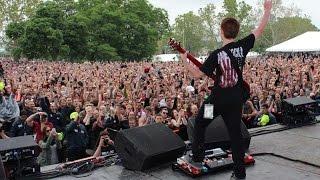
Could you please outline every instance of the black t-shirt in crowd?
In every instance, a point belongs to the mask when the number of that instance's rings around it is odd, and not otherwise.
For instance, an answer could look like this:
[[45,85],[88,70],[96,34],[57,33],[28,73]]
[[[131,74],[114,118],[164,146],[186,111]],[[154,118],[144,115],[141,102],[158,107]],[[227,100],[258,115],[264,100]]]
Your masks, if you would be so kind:
[[[225,71],[231,68],[232,69],[231,63],[228,62],[229,58],[227,58],[228,55],[221,49],[217,49],[211,53],[204,63],[200,68],[201,71],[205,74],[210,77],[215,74],[217,74],[217,67],[220,65],[222,71]],[[249,51],[253,48],[255,40],[255,35],[251,34],[246,37],[238,41],[227,44],[224,48],[228,48],[232,53],[238,61],[239,68],[242,69],[245,63],[245,59]],[[222,81],[226,81],[227,79],[223,80],[225,79],[220,78],[220,82]]]

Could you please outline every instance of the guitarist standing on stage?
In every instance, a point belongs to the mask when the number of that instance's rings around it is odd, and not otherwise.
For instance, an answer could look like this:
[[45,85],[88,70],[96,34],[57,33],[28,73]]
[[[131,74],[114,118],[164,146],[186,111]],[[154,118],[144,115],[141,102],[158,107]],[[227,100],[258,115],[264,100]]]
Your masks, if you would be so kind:
[[195,122],[194,137],[194,141],[192,145],[193,159],[194,162],[203,162],[205,149],[204,145],[205,133],[206,128],[216,116],[221,115],[223,118],[229,133],[234,164],[232,179],[245,179],[246,173],[243,160],[244,160],[244,151],[242,136],[240,127],[242,112],[242,106],[245,101],[243,87],[242,70],[245,63],[246,56],[250,50],[253,48],[255,40],[260,37],[267,24],[270,17],[270,13],[272,6],[272,0],[265,0],[264,5],[264,14],[258,27],[248,36],[238,41],[235,41],[239,31],[240,25],[236,19],[232,18],[225,18],[221,24],[221,37],[223,41],[223,47],[212,52],[202,66],[201,66],[199,71],[187,62],[187,54],[180,54],[185,65],[196,78],[200,78],[205,75],[212,77],[215,73],[215,86],[210,97],[205,101],[201,107]]

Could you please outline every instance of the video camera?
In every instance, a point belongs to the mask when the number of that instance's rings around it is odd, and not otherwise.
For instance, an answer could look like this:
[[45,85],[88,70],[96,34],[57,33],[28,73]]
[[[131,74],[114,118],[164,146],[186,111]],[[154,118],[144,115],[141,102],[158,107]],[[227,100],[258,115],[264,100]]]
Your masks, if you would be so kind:
[[104,146],[108,146],[109,144],[110,139],[111,138],[108,137],[104,138],[104,142],[103,140]]

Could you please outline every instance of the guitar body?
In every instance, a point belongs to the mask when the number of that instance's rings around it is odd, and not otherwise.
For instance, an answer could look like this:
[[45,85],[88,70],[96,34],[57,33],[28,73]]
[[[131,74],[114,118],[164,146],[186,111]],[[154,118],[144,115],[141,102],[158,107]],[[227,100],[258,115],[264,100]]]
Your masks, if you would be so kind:
[[[183,54],[187,52],[184,48],[181,47],[180,43],[177,42],[173,39],[171,37],[168,43],[169,45],[170,46],[175,50]],[[243,81],[244,92],[244,100],[242,101],[246,102],[250,97],[250,85],[245,81]],[[187,57],[193,64],[199,68],[202,66],[202,63],[200,62],[193,56],[189,53],[187,53]],[[212,76],[211,79],[215,80],[215,76]]]

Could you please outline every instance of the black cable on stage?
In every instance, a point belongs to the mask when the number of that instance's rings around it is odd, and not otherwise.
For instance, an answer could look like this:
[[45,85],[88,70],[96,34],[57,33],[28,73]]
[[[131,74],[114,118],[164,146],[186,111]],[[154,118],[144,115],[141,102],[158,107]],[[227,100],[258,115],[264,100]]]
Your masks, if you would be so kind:
[[290,158],[286,156],[281,155],[273,153],[261,152],[263,153],[257,153],[249,154],[254,157],[257,156],[272,156],[280,158],[294,162],[301,163],[305,165],[311,166],[313,167],[320,168],[320,165],[319,165],[305,161],[296,159]]
[[108,159],[102,160],[104,161],[94,164],[96,163],[85,161],[86,162],[81,162],[71,165],[68,167],[64,169],[60,170],[58,169],[58,165],[55,169],[44,172],[38,174],[25,177],[24,180],[33,179],[31,180],[45,179],[49,179],[58,177],[66,175],[68,175],[72,176],[76,178],[80,178],[87,177],[91,175],[93,170],[100,167],[107,167],[117,163],[119,161],[116,156],[112,156],[111,155],[107,156],[104,156]]

